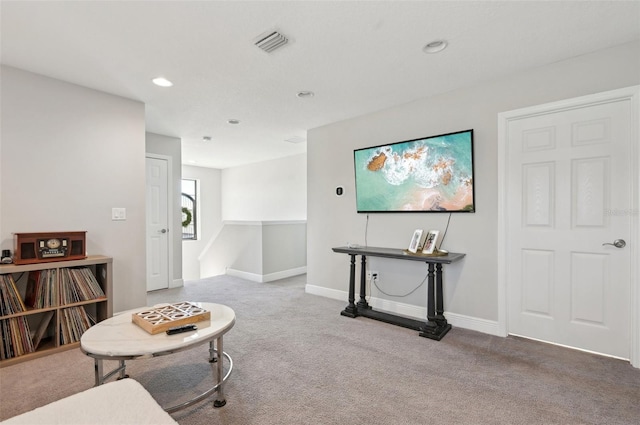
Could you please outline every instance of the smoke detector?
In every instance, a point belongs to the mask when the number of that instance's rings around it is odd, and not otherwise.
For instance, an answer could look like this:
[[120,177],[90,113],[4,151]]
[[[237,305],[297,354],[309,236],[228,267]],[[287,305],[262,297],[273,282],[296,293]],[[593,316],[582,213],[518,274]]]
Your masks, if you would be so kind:
[[268,53],[269,53],[284,45],[288,43],[289,39],[282,34],[276,31],[268,31],[257,38],[257,40],[254,44],[259,48]]
[[301,143],[306,142],[306,138],[299,136],[294,136],[284,140],[286,142],[292,143],[293,144],[297,144]]

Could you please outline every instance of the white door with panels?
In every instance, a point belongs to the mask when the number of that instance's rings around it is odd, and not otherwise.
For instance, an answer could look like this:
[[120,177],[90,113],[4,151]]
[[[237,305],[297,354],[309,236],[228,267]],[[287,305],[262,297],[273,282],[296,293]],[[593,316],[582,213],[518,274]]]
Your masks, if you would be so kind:
[[170,241],[168,219],[169,204],[168,187],[168,161],[164,159],[147,157],[146,162],[146,236],[147,291],[169,288],[169,245]]
[[632,220],[638,220],[632,204],[632,185],[635,144],[633,102],[627,97],[607,99],[596,95],[592,98],[582,98],[501,114],[503,130],[504,198],[502,209],[505,221],[503,231],[508,333],[627,359],[631,353],[632,283],[632,256]]

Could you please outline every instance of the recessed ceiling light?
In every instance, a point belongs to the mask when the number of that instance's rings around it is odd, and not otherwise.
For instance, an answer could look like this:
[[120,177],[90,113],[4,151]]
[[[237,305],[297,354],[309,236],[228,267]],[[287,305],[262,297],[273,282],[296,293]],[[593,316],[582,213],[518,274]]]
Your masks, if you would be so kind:
[[172,82],[163,77],[157,77],[152,80],[153,83],[159,86],[164,87],[170,87],[174,84]]
[[240,123],[241,122],[237,119],[228,119],[227,122],[229,124],[236,125]]
[[211,136],[203,136],[202,139],[205,142],[210,142],[212,140]]
[[310,91],[301,91],[297,93],[296,96],[300,98],[307,98],[312,97],[314,96],[314,92]]
[[448,46],[448,42],[445,40],[435,40],[423,46],[423,51],[426,53],[437,53],[443,50]]

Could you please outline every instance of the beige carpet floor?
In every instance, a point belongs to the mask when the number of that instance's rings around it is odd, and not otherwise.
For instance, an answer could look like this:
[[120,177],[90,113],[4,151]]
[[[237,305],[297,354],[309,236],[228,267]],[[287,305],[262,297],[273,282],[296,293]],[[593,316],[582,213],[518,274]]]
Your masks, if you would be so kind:
[[[236,310],[237,324],[225,337],[225,350],[234,359],[234,369],[226,387],[227,406],[216,409],[207,400],[172,415],[181,425],[236,424],[532,424],[640,424],[640,371],[626,362],[514,337],[502,338],[454,327],[440,342],[418,337],[417,332],[364,318],[350,319],[339,315],[346,303],[304,293],[304,276],[268,283],[255,283],[226,275],[185,283],[183,288],[155,292],[148,295],[149,304],[179,301],[205,301],[225,304]],[[77,349],[0,369],[0,420],[93,386],[93,362]],[[207,347],[203,347],[153,359],[127,362],[129,375],[143,384],[160,404],[167,406],[204,391],[211,382],[212,367],[207,362]]]

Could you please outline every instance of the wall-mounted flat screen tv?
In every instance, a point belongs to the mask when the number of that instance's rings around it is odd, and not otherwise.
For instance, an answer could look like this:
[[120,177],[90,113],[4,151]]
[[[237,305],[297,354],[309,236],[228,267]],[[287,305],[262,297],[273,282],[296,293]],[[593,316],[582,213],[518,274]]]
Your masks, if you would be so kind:
[[473,145],[473,130],[463,131],[354,150],[355,177],[357,212],[362,213],[405,212],[475,212]]

